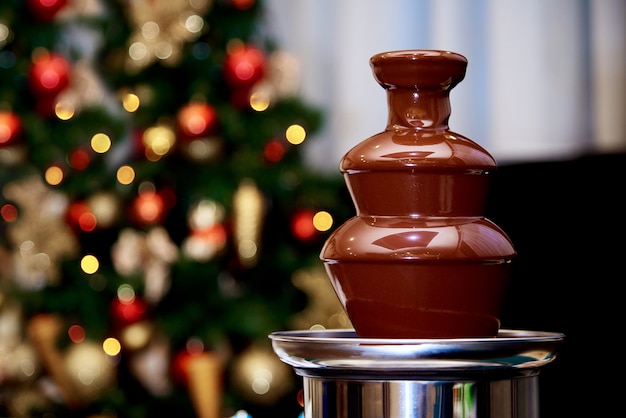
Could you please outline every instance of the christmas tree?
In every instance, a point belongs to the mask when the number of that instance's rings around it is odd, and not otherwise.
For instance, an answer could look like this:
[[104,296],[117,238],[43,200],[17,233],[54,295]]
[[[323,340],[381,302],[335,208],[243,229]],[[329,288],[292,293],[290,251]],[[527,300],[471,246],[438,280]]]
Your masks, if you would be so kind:
[[269,332],[315,326],[349,327],[323,271],[318,252],[331,230],[352,215],[353,208],[339,174],[324,174],[306,165],[302,144],[322,126],[324,113],[298,98],[298,64],[271,39],[263,25],[263,6],[259,0],[119,0],[3,0],[0,11],[0,415],[31,417],[145,417],[153,414],[203,417],[248,416],[297,417],[300,413],[298,377],[272,353]]

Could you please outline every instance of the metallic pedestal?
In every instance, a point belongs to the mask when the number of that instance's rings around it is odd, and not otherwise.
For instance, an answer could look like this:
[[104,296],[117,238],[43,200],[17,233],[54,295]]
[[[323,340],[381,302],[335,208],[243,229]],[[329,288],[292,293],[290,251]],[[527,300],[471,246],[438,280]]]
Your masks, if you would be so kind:
[[327,330],[323,331],[285,331],[270,334],[274,351],[282,361],[292,366],[297,374],[303,377],[305,418],[539,418],[538,375],[541,367],[554,360],[565,335],[557,333],[514,330],[501,330],[498,336],[493,338],[435,339],[370,339],[358,338],[353,330]]

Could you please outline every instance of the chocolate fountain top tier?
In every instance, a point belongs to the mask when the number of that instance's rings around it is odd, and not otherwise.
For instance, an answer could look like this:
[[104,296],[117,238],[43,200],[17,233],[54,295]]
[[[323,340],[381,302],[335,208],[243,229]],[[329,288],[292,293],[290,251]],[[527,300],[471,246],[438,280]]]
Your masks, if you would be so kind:
[[408,50],[381,53],[371,57],[370,63],[375,79],[387,91],[388,109],[388,121],[385,130],[359,143],[344,155],[340,163],[340,170],[344,175],[359,215],[368,216],[482,216],[488,186],[487,175],[496,168],[495,159],[482,147],[470,139],[449,130],[448,122],[451,112],[449,93],[464,77],[467,64],[466,58],[459,54],[445,51]]
[[439,170],[466,173],[470,171],[475,174],[495,168],[496,162],[488,152],[470,139],[449,130],[448,123],[451,112],[449,96],[451,89],[464,79],[468,59],[459,54],[446,51],[417,50],[387,52],[375,55],[369,61],[376,81],[386,90],[389,110],[387,126],[384,131],[367,139],[350,150],[341,161],[340,170],[349,174],[362,171],[383,170],[404,170],[411,168],[422,170]]

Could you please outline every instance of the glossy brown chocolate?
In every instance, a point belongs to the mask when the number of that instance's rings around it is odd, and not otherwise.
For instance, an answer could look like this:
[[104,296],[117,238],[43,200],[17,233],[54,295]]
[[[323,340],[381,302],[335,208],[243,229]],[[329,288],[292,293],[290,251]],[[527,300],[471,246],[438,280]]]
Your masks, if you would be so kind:
[[370,63],[376,80],[387,92],[389,115],[386,129],[356,145],[341,160],[340,167],[356,208],[356,215],[334,231],[323,247],[321,256],[336,292],[359,336],[367,338],[447,338],[495,336],[499,329],[498,315],[507,284],[510,263],[516,254],[511,241],[501,229],[483,216],[489,174],[496,169],[496,162],[488,152],[471,140],[449,130],[450,103],[449,92],[464,78],[467,59],[450,51],[388,51],[371,57]]

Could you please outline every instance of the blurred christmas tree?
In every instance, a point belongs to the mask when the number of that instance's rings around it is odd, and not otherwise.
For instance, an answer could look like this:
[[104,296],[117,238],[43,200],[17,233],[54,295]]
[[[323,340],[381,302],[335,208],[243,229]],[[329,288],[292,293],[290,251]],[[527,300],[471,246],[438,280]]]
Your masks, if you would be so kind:
[[319,251],[330,230],[352,215],[353,208],[341,177],[317,172],[304,164],[301,143],[322,126],[321,112],[298,100],[298,64],[272,41],[263,29],[263,7],[259,0],[27,0],[4,0],[0,6],[0,306],[0,415],[62,417],[220,416],[295,417],[300,413],[297,376],[272,353],[267,335],[273,331],[313,326],[348,326],[320,265]]

